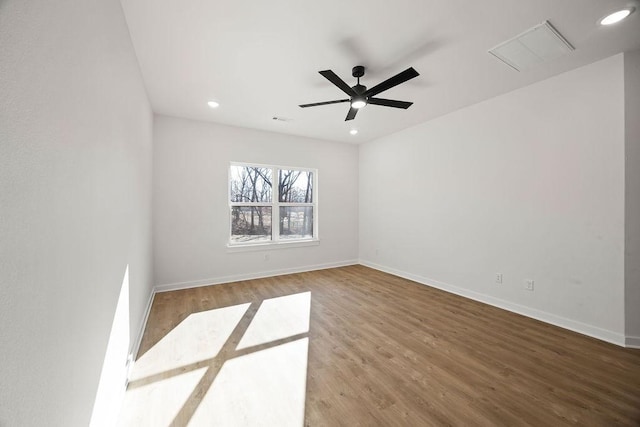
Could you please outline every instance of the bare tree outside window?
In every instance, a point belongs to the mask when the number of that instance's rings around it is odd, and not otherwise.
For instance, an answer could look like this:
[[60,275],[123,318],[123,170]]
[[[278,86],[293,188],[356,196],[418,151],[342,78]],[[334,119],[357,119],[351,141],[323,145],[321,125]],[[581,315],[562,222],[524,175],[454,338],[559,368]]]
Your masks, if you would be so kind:
[[297,205],[302,203],[307,204],[313,202],[313,173],[309,171],[291,170],[279,170],[279,201],[281,202],[279,220],[280,224],[279,229],[281,239],[292,239],[309,238],[313,237],[313,207]]
[[237,242],[261,240],[271,240],[272,196],[272,172],[270,168],[243,166],[231,166],[231,180],[230,184],[231,194],[231,202],[249,203],[249,206],[232,206],[231,240]]
[[283,240],[289,241],[298,240],[306,240],[314,238],[314,211],[315,207],[314,194],[314,171],[266,166],[232,164],[230,168],[230,194],[231,226],[230,243],[259,243]]

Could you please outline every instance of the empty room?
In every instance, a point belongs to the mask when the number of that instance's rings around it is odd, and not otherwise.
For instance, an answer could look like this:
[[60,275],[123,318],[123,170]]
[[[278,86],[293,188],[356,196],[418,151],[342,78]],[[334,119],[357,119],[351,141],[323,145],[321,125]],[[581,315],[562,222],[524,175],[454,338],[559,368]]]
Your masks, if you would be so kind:
[[636,0],[348,1],[304,1],[0,0],[0,427],[223,426],[640,426],[640,3]]

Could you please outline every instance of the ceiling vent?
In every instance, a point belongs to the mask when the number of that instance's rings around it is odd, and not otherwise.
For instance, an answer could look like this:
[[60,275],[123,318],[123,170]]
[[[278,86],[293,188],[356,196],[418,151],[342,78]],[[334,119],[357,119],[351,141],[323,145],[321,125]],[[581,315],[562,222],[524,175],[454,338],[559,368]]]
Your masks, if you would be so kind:
[[566,53],[571,52],[575,48],[547,21],[538,25],[509,40],[504,42],[489,50],[488,52],[503,62],[517,71],[523,71],[543,62],[556,58]]

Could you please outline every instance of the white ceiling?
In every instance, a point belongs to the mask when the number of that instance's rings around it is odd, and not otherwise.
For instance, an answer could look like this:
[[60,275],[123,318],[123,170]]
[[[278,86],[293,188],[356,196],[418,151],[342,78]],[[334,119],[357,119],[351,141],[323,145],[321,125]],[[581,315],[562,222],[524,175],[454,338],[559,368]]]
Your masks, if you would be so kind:
[[[347,1],[263,0],[121,0],[152,106],[155,113],[330,140],[358,143],[378,138],[458,109],[623,51],[640,48],[640,14],[638,10],[622,23],[609,27],[597,26],[598,19],[614,10],[637,2],[614,0],[353,0]],[[515,71],[488,54],[486,50],[548,19],[577,50],[524,72]],[[414,105],[406,110],[369,105],[359,112],[354,121],[344,122],[349,104],[338,104],[302,109],[299,104],[345,98],[344,94],[319,74],[320,70],[331,69],[350,85],[356,84],[350,70],[357,64],[368,68],[360,83],[370,87],[413,65],[421,75],[378,96],[386,98],[413,101]],[[206,105],[212,98],[222,105],[214,111]],[[273,116],[288,118],[288,122],[274,121]],[[353,127],[360,131],[355,137],[348,133]]]

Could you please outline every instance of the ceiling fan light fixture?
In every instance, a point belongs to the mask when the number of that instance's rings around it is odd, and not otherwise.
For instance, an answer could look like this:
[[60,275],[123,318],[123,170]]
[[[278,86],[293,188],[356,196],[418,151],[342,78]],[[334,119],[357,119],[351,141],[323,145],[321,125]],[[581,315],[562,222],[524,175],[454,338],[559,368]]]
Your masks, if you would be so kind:
[[358,109],[362,108],[367,105],[367,103],[364,97],[354,97],[351,102],[351,107],[357,109]]
[[627,7],[629,8],[622,9],[612,13],[604,17],[599,21],[600,25],[606,26],[615,24],[621,21],[629,16],[635,9],[634,7]]
[[356,135],[358,132],[358,130],[356,129],[352,129],[351,131],[350,129],[350,134],[352,135]]

